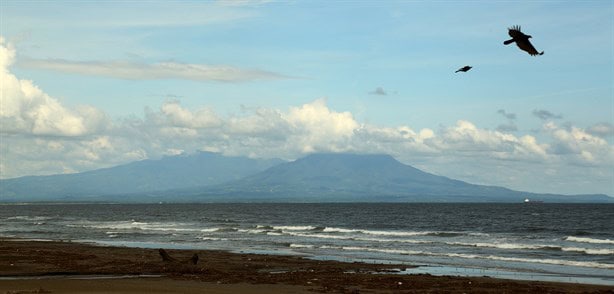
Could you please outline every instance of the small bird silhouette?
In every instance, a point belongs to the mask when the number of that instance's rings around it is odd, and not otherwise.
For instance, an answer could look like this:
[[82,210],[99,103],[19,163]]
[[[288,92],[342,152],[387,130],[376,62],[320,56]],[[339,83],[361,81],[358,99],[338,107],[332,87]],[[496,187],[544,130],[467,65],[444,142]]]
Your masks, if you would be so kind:
[[534,47],[529,40],[533,36],[527,35],[521,32],[520,26],[513,26],[508,29],[508,33],[512,39],[504,41],[504,45],[508,45],[515,42],[518,47],[522,50],[533,56],[539,55],[543,55],[545,51],[538,52]]
[[468,66],[468,65],[461,68],[454,72],[456,73],[461,72],[465,72],[469,71],[472,67],[473,66]]

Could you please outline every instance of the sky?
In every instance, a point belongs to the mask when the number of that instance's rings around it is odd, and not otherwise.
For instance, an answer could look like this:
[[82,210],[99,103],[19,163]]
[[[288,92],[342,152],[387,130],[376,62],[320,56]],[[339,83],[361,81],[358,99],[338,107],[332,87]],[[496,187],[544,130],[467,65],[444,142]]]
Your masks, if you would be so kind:
[[[477,184],[495,185],[523,191],[574,194],[603,193],[614,196],[614,1],[601,1],[249,1],[5,1],[0,1],[0,178],[80,172],[146,159],[205,151],[219,152],[225,155],[292,160],[317,152],[340,152],[390,154],[398,160],[428,172]],[[505,46],[509,26],[520,25],[542,56],[531,56],[513,44]],[[474,67],[468,72],[454,72],[467,64]]]

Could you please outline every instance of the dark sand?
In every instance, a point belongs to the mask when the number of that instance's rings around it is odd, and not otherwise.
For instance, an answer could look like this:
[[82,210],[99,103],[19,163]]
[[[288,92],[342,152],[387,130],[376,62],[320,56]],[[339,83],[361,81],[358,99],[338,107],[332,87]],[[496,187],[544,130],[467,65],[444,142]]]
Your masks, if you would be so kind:
[[[0,239],[0,293],[314,293],[614,293],[614,287],[606,286],[563,283],[506,280],[483,277],[460,277],[421,275],[397,275],[390,273],[372,274],[407,267],[407,265],[381,265],[311,260],[294,256],[243,254],[206,250],[167,250],[168,254],[179,262],[164,262],[156,249],[97,246],[70,242],[46,242]],[[200,259],[196,265],[185,262],[196,252]],[[6,279],[17,276],[30,278],[26,279]],[[149,275],[158,277],[132,277],[140,275]],[[91,279],[78,279],[87,275]]]

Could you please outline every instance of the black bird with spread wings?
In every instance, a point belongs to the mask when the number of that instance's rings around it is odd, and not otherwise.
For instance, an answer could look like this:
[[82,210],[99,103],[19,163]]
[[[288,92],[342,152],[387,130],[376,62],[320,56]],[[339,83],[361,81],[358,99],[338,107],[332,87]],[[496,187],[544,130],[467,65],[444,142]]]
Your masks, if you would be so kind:
[[469,71],[472,67],[473,66],[465,66],[461,68],[454,72],[456,73],[461,72],[465,72]]
[[508,29],[508,33],[512,39],[504,41],[504,45],[508,45],[515,42],[518,47],[522,50],[533,56],[539,55],[543,55],[545,51],[538,52],[534,47],[529,40],[533,36],[527,35],[521,32],[520,26],[514,26]]

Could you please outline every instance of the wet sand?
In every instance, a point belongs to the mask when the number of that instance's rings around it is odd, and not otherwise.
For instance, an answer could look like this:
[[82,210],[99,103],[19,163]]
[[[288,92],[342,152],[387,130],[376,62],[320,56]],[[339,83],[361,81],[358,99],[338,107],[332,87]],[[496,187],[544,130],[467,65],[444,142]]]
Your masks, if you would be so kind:
[[[426,274],[402,275],[394,274],[395,270],[409,265],[385,265],[311,260],[296,256],[287,256],[233,253],[209,250],[165,250],[175,261],[163,261],[157,249],[97,246],[70,242],[33,241],[0,239],[0,293],[308,293],[534,293],[614,293],[614,287],[608,286],[496,279],[485,277],[466,277],[434,276]],[[196,253],[200,259],[194,264],[188,260]]]

